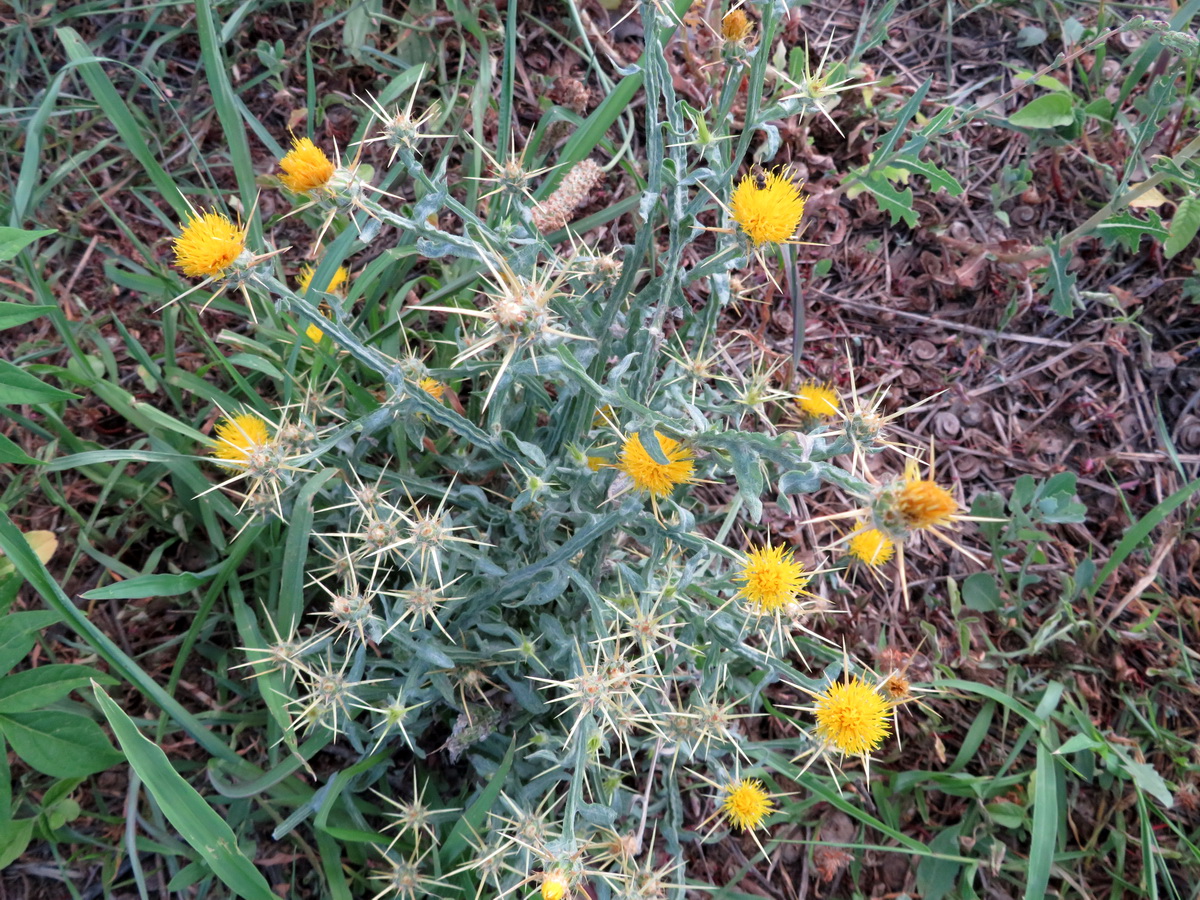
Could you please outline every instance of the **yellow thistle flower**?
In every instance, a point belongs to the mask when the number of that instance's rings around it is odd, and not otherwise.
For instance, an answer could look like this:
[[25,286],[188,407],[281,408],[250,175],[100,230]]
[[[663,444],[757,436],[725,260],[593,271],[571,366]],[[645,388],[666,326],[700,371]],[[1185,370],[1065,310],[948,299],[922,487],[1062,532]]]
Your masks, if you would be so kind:
[[225,468],[234,469],[246,468],[253,454],[271,443],[270,429],[265,421],[252,413],[239,413],[225,419],[217,424],[215,430],[217,441],[211,453]]
[[309,324],[306,329],[305,332],[306,337],[314,343],[320,343],[324,336],[324,331],[315,324]]
[[907,478],[901,485],[896,495],[896,508],[900,518],[907,528],[920,530],[932,528],[951,522],[959,508],[957,502],[949,491],[930,480]]
[[818,417],[828,417],[837,415],[839,411],[839,396],[835,389],[829,383],[823,384],[813,381],[809,381],[802,385],[796,397],[796,402],[800,409],[809,416]]
[[570,881],[564,873],[557,871],[544,873],[540,892],[543,900],[562,900],[569,895],[570,888]]
[[181,233],[174,241],[176,264],[186,276],[213,278],[221,276],[245,251],[246,230],[235,225],[226,215],[211,211],[206,213],[191,215],[181,229]]
[[789,178],[776,170],[761,175],[747,174],[736,187],[729,202],[732,217],[754,245],[785,242],[796,232],[804,212],[805,202],[798,186]]
[[417,383],[418,387],[434,398],[435,400],[442,401],[448,386],[432,377],[427,376],[420,379]]
[[722,19],[721,30],[722,37],[728,42],[743,44],[753,31],[753,23],[745,11],[741,9],[735,9],[727,13]]
[[635,434],[625,439],[619,457],[620,461],[612,466],[625,473],[630,479],[637,490],[649,493],[655,498],[668,496],[678,485],[692,483],[694,468],[694,458],[673,439],[655,431],[655,436],[668,463],[662,464],[655,460],[641,442],[640,436]]
[[334,175],[335,166],[322,150],[313,143],[311,139],[305,138],[293,138],[292,149],[281,158],[279,165],[284,174],[280,175],[280,180],[291,192],[300,194],[308,193],[326,185]]
[[874,528],[867,528],[854,534],[848,542],[847,553],[850,557],[872,568],[884,565],[893,558],[895,551],[894,542],[881,531]]
[[865,756],[878,747],[890,732],[889,717],[893,706],[871,685],[852,677],[848,682],[834,682],[823,692],[815,695],[815,706],[813,710],[817,723],[816,733],[818,737],[844,754]]
[[722,807],[730,823],[742,831],[753,830],[759,826],[765,818],[774,811],[774,803],[760,781],[755,779],[742,779],[727,786],[722,790],[726,792]]
[[586,458],[586,462],[589,469],[594,472],[598,471],[606,465],[607,461],[604,457],[591,455],[587,455]]
[[804,572],[804,565],[794,560],[792,551],[780,545],[762,547],[751,551],[746,557],[741,572],[734,580],[744,582],[739,594],[744,597],[762,613],[774,613],[795,600],[804,590],[810,579]]
[[[335,272],[324,290],[329,293],[337,292],[348,280],[349,273],[346,267],[340,265]],[[305,264],[298,273],[298,284],[299,292],[303,294],[308,291],[316,272],[315,267]],[[309,324],[305,332],[306,336],[315,343],[320,343],[324,336],[324,331],[315,324]],[[326,318],[332,318],[332,312],[327,304],[321,303],[320,310]]]
[[[348,280],[349,272],[345,266],[339,266],[330,279],[323,292],[330,293],[336,293]],[[305,264],[298,274],[298,285],[300,294],[307,292],[316,273],[316,267]]]

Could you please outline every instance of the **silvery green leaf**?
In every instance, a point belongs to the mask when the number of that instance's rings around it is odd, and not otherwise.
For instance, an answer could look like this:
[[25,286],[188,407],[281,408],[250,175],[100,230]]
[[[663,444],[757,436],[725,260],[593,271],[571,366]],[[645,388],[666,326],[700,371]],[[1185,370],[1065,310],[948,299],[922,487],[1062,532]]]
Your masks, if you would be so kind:
[[810,462],[799,463],[796,468],[782,474],[778,481],[778,490],[781,495],[814,493],[819,488],[822,482],[820,472],[816,465]]

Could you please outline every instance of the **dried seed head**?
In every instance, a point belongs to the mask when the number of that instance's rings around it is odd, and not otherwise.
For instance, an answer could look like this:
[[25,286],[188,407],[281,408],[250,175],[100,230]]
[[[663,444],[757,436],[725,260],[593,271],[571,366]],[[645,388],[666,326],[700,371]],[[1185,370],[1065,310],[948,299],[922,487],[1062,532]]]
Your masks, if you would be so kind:
[[910,681],[902,673],[894,672],[886,677],[880,685],[880,690],[887,699],[894,704],[902,703],[912,698],[912,689]]
[[558,230],[566,226],[574,216],[575,210],[587,200],[591,191],[604,175],[603,169],[591,159],[585,159],[573,167],[567,174],[556,191],[545,201],[536,205],[532,213],[534,224],[543,234]]
[[819,845],[814,848],[813,857],[814,867],[822,881],[828,884],[834,880],[837,876],[853,859],[853,855],[844,849],[825,845]]

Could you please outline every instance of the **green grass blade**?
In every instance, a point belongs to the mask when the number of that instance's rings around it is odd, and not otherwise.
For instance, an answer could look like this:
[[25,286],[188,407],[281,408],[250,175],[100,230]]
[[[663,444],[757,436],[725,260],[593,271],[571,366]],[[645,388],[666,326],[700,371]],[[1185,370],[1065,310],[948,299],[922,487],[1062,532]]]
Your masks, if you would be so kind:
[[[556,161],[558,167],[552,175],[546,178],[535,193],[536,198],[543,199],[551,193],[561,179],[573,166],[589,156],[621,114],[625,111],[643,85],[645,60],[643,56],[639,70],[635,73],[625,76],[574,133],[563,148]],[[677,0],[673,5],[677,15],[681,15],[691,4],[686,0]],[[671,27],[664,30],[663,43],[669,40],[675,29]],[[647,47],[646,53],[661,52],[661,46]]]
[[70,69],[65,67],[48,86],[35,114],[29,120],[24,136],[25,142],[23,158],[17,181],[12,191],[9,224],[14,227],[19,227],[26,217],[35,186],[42,180],[43,150],[45,127],[54,109],[61,86]]
[[278,609],[275,617],[276,627],[282,635],[291,635],[298,624],[304,608],[303,589],[308,576],[306,564],[313,521],[313,498],[339,470],[328,468],[317,473],[309,479],[296,497],[291,516],[283,556]]
[[[227,64],[224,59],[211,5],[207,3],[193,4],[201,49],[201,54],[216,111],[222,126],[244,208],[248,210],[254,207],[258,191],[255,181],[255,173],[243,121],[239,112],[239,103],[229,80]],[[261,224],[257,216],[250,216],[247,221],[252,241],[257,244],[262,242]]]
[[324,874],[328,885],[330,900],[352,900],[353,896],[345,877],[345,873],[341,864],[342,853],[341,846],[334,838],[324,832],[316,831],[315,836]]
[[1042,739],[1037,744],[1037,757],[1033,798],[1033,810],[1030,851],[1025,895],[1026,900],[1044,900],[1058,843],[1059,800],[1053,752],[1047,744],[1045,732]]
[[457,861],[468,848],[468,840],[484,833],[484,822],[503,788],[505,779],[514,760],[516,745],[515,739],[511,743],[503,759],[487,786],[472,805],[466,810],[441,846],[439,852],[442,867],[448,869]]
[[80,73],[104,113],[120,135],[125,146],[141,166],[180,220],[186,217],[189,207],[174,180],[161,166],[145,139],[146,130],[138,121],[117,91],[109,77],[78,33],[69,26],[57,30],[57,35],[71,61],[78,65]]
[[52,578],[6,513],[0,516],[0,547],[21,576],[41,595],[49,607],[58,613],[109,665],[113,673],[133,685],[174,720],[211,755],[234,762],[240,762],[240,757],[164,690],[76,607]]
[[132,767],[176,830],[200,855],[223,883],[244,900],[278,900],[264,877],[239,850],[236,836],[222,817],[174,770],[164,752],[140,733],[132,720],[97,684],[94,688],[97,700]]
[[1147,538],[1152,530],[1164,521],[1170,513],[1186,502],[1200,490],[1200,478],[1188,484],[1156,506],[1130,528],[1114,550],[1108,561],[1097,575],[1089,592],[1089,596],[1094,596],[1100,588],[1141,542]]

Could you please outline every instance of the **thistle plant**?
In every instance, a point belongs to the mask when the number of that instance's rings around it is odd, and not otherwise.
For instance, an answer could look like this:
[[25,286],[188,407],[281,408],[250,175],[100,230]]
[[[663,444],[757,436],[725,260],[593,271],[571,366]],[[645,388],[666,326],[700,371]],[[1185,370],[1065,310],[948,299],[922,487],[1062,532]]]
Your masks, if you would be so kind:
[[[937,533],[965,518],[949,490],[909,472],[881,485],[867,480],[863,457],[891,451],[880,432],[860,427],[865,400],[816,381],[771,388],[774,368],[756,358],[753,385],[712,350],[723,311],[735,302],[729,276],[793,251],[808,217],[803,188],[782,168],[749,171],[748,142],[769,90],[784,98],[791,86],[766,83],[763,36],[775,33],[775,5],[765,4],[757,26],[739,9],[715,23],[730,45],[717,60],[716,140],[684,118],[663,59],[647,54],[643,219],[631,246],[552,243],[548,236],[570,225],[607,167],[587,157],[532,199],[524,167],[516,180],[512,154],[495,167],[513,182],[474,209],[436,161],[440,139],[422,133],[435,110],[419,111],[416,89],[403,110],[370,100],[357,150],[382,141],[389,157],[381,170],[335,161],[312,137],[298,137],[278,164],[279,183],[314,230],[320,264],[299,269],[299,291],[287,285],[299,262],[266,246],[247,248],[248,232],[214,212],[189,220],[176,242],[177,266],[204,286],[235,284],[246,298],[246,325],[288,365],[285,374],[243,401],[267,414],[235,413],[216,426],[211,456],[236,479],[268,486],[272,503],[243,509],[247,522],[276,522],[301,554],[304,607],[298,622],[260,621],[257,631],[290,637],[246,650],[248,661],[277,675],[258,679],[290,747],[339,743],[350,757],[345,780],[380,793],[383,805],[344,793],[331,800],[363,832],[376,831],[374,896],[469,895],[568,897],[682,896],[689,843],[748,829],[768,852],[771,814],[788,806],[759,779],[729,775],[746,763],[767,779],[772,761],[823,750],[866,760],[886,744],[894,702],[858,675],[864,669],[827,639],[824,614],[845,584],[844,559],[766,532],[763,504],[835,487],[845,511],[812,519],[855,518],[844,555],[879,572],[916,532]],[[385,322],[375,309],[394,289],[387,266],[355,261],[387,226],[400,243],[391,258],[419,258],[454,289],[418,288]],[[766,716],[768,699],[801,691],[814,699],[784,726],[792,747],[782,756],[749,740],[748,720]],[[704,781],[718,789],[708,835],[678,798]],[[455,798],[429,802],[433,754],[459,770]],[[735,94],[748,69],[751,87],[743,133],[728,134]],[[644,3],[648,45],[660,40],[672,20]],[[371,785],[407,784],[409,767],[420,774],[408,799]],[[662,248],[651,258],[652,222],[664,221]],[[834,790],[859,775],[847,767],[829,774]],[[445,813],[463,807],[465,834]]]

